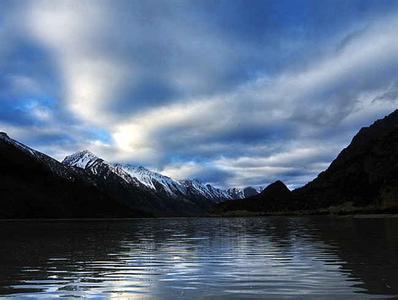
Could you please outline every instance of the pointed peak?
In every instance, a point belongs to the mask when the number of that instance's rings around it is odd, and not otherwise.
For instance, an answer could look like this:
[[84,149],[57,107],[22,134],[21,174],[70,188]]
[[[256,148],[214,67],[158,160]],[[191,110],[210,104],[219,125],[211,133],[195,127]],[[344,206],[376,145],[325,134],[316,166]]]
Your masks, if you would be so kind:
[[290,190],[288,188],[282,181],[278,180],[268,185],[261,193],[261,194],[265,194],[270,192],[273,191],[286,192],[290,192]]
[[85,157],[93,159],[98,159],[98,158],[95,154],[88,150],[81,150],[65,157],[64,161],[68,159],[76,159],[80,158]]
[[101,159],[88,150],[82,150],[65,157],[63,161],[64,164],[81,168],[86,168],[89,163],[97,160]]
[[285,186],[285,184],[280,180],[276,180],[276,181],[270,184],[274,185]]

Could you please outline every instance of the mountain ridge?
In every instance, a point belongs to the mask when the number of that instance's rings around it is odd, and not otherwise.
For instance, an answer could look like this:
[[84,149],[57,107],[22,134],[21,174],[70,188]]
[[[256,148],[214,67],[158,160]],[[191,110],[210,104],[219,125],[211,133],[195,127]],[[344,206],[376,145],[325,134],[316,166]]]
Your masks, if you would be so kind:
[[[215,211],[219,213],[224,213],[230,211],[240,211],[245,210],[255,212],[314,211],[356,211],[360,210],[383,211],[398,211],[398,109],[367,127],[362,127],[353,138],[350,144],[340,152],[327,169],[323,171],[314,179],[303,186],[288,193],[282,190],[270,196],[268,187],[260,194],[248,198],[244,201],[227,201],[216,206]],[[285,184],[279,181],[277,185]]]
[[109,163],[87,150],[83,150],[65,157],[63,163],[69,166],[78,167],[83,169],[90,168],[100,161],[106,163],[117,173],[130,183],[134,182],[137,186],[142,185],[152,190],[162,192],[172,197],[203,197],[217,203],[227,200],[243,199],[247,196],[258,192],[252,187],[247,187],[243,189],[233,188],[223,190],[208,184],[203,183],[196,179],[175,180],[162,174],[150,170],[142,166],[134,166],[130,164],[114,163]]
[[[159,216],[192,216],[205,215],[213,206],[219,212],[242,210],[258,212],[319,211],[331,209],[356,211],[365,209],[379,211],[398,210],[398,109],[384,118],[376,121],[370,126],[361,128],[348,146],[341,151],[327,169],[319,174],[316,178],[300,188],[290,191],[283,182],[277,181],[266,187],[261,193],[247,196],[250,193],[254,193],[254,188],[222,190],[195,180],[188,179],[178,181],[140,166],[116,163],[109,163],[87,150],[80,151],[66,157],[62,163],[9,137],[6,133],[0,131],[0,191],[2,198],[0,202],[0,217],[14,218],[19,217],[60,217]],[[234,197],[244,197],[244,199],[230,200]]]

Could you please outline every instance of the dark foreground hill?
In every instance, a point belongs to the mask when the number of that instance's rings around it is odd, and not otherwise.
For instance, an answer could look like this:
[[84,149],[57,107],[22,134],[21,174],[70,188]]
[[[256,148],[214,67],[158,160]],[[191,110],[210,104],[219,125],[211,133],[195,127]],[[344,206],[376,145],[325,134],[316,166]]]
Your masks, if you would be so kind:
[[371,126],[361,129],[353,139],[349,146],[342,151],[326,170],[319,174],[317,178],[302,187],[291,192],[280,182],[273,183],[260,194],[243,200],[235,201],[227,201],[216,206],[216,211],[221,212],[244,210],[258,212],[311,211],[316,211],[328,209],[341,210],[352,210],[394,211],[398,209],[398,109],[385,118],[377,121]]
[[217,208],[223,211],[232,211],[236,210],[241,211],[245,210],[248,211],[277,211],[281,209],[289,206],[291,202],[291,192],[282,181],[276,181],[265,188],[261,193],[245,199],[234,200],[228,201],[223,202],[217,205]]
[[11,139],[4,133],[0,133],[0,218],[65,218],[88,217],[125,217],[148,216],[144,212],[132,209],[101,192],[96,185],[87,178],[83,173],[70,169],[52,158],[25,146]]

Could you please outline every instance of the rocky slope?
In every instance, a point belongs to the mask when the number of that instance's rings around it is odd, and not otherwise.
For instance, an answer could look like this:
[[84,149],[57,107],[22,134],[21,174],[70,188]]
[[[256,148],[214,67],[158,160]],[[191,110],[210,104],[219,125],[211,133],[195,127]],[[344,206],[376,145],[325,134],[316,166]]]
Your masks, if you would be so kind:
[[398,211],[398,109],[386,117],[377,121],[371,126],[361,129],[347,148],[343,149],[337,157],[326,170],[318,175],[315,179],[304,186],[291,192],[287,191],[282,182],[274,183],[257,196],[250,197],[244,201],[228,201],[217,206],[215,211],[224,212],[238,210],[244,210],[262,212],[315,210],[353,211],[358,210],[381,211]]
[[299,201],[303,208],[315,208],[342,205],[351,205],[355,207],[374,206],[381,209],[398,208],[398,109],[388,116],[359,131],[347,148],[343,149],[327,170],[319,174],[317,178],[303,187],[294,191],[295,198]]

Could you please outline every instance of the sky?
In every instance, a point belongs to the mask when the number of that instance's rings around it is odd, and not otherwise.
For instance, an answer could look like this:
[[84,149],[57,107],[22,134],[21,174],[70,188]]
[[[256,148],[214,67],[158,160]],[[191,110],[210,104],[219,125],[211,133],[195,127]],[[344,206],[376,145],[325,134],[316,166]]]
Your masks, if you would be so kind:
[[398,103],[398,1],[341,0],[279,0],[275,1],[203,0],[198,1],[150,0],[90,0],[56,1],[2,0],[0,7],[0,131],[5,131],[12,137],[59,160],[72,153],[87,149],[108,161],[141,165],[177,179],[194,178],[222,187],[264,186],[276,180],[282,180],[291,188],[298,187],[315,178],[351,140],[358,130],[395,110]]

